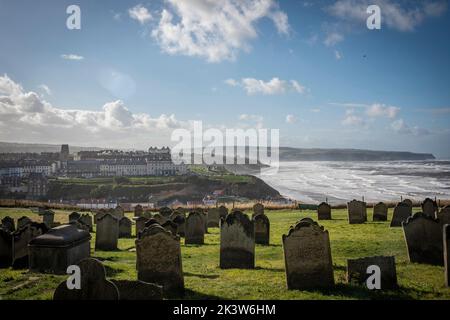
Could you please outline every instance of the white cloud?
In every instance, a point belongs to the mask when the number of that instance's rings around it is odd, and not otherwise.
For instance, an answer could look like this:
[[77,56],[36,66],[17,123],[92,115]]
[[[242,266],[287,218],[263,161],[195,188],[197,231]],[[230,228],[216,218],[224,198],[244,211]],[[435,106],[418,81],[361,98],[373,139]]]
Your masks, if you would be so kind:
[[141,24],[143,25],[152,20],[152,16],[148,9],[141,4],[139,4],[134,7],[129,9],[128,11],[129,17],[137,21]]
[[290,114],[286,116],[286,123],[292,124],[296,122],[297,122],[297,117],[291,114]]
[[163,114],[157,117],[153,117],[145,113],[133,113],[119,100],[107,103],[98,111],[84,110],[80,108],[74,109],[62,109],[51,105],[34,92],[28,92],[8,77],[8,75],[0,76],[0,135],[4,141],[20,141],[59,143],[64,142],[83,145],[89,144],[106,145],[113,147],[144,147],[149,145],[149,137],[166,144],[170,137],[171,130],[180,127],[189,128],[191,124],[190,120],[183,122],[176,119],[174,115]]
[[383,104],[380,104],[376,103],[374,104],[373,104],[367,108],[366,112],[369,117],[386,117],[391,119],[397,117],[398,114],[400,110],[400,108],[393,106],[387,106]]
[[346,111],[346,115],[342,122],[343,125],[348,126],[364,126],[366,125],[366,121],[361,117],[355,114],[354,110],[352,109],[350,109]]
[[239,1],[229,0],[218,1],[212,0],[166,0],[167,6],[162,10],[158,25],[152,30],[152,35],[163,51],[169,54],[176,54],[201,57],[210,62],[219,62],[225,60],[234,60],[239,52],[250,50],[250,41],[258,37],[258,33],[256,29],[256,24],[265,17],[271,19],[279,33],[288,34],[289,27],[287,15],[280,10],[275,0],[243,0]]
[[308,89],[301,85],[298,81],[294,80],[286,81],[288,80],[282,80],[276,77],[275,77],[268,81],[260,80],[253,78],[244,78],[239,81],[233,79],[229,79],[224,82],[229,85],[234,87],[238,86],[242,87],[246,91],[248,95],[254,95],[258,94],[269,95],[275,95],[284,94],[288,92],[294,92],[302,94],[306,93]]
[[84,60],[84,57],[79,55],[73,54],[62,54],[61,57],[62,59],[67,60],[79,61]]
[[338,50],[334,50],[336,51],[333,53],[335,53],[335,57],[337,60],[341,60],[342,59],[342,55]]
[[[264,117],[263,117],[259,115],[251,114],[242,114],[237,118],[241,121],[246,122],[250,122],[255,123],[256,127],[259,128],[263,128],[264,121]],[[248,124],[247,126],[244,127],[248,127]]]
[[403,119],[399,119],[394,121],[391,123],[391,128],[397,133],[401,134],[419,136],[423,136],[431,134],[431,132],[427,129],[416,126],[412,127],[411,128],[408,124],[407,125]]
[[334,46],[340,42],[344,40],[344,36],[341,34],[337,32],[329,32],[331,33],[327,33],[326,37],[324,40],[324,44],[329,47],[333,47]]
[[366,12],[368,6],[374,4],[380,6],[382,18],[382,27],[385,25],[390,28],[400,31],[412,31],[423,22],[426,18],[441,16],[447,9],[447,5],[445,1],[440,0],[432,1],[428,0],[424,1],[410,1],[401,3],[388,0],[339,0],[326,9],[330,14],[343,20],[352,22],[365,23],[368,16]]
[[38,88],[45,92],[48,95],[52,95],[52,93],[50,89],[47,85],[43,84],[42,84],[38,86]]

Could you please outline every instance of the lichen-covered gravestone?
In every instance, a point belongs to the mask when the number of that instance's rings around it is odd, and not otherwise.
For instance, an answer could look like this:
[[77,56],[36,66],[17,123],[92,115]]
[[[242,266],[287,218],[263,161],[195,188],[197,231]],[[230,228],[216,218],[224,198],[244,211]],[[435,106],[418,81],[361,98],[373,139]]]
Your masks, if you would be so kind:
[[422,203],[421,205],[423,214],[433,218],[437,218],[438,205],[437,205],[436,201],[433,200],[429,198],[426,198]]
[[106,251],[112,251],[117,250],[118,239],[119,235],[119,222],[118,218],[110,214],[106,214],[98,220],[97,223],[96,235],[95,250]]
[[351,259],[347,260],[347,282],[349,283],[366,286],[367,279],[372,275],[372,271],[368,273],[368,267],[372,266],[376,266],[380,268],[380,281],[381,289],[395,289],[398,287],[396,270],[395,257],[393,256],[375,256],[373,257],[367,257],[355,259]]
[[264,214],[264,205],[260,203],[256,203],[253,207],[253,211],[252,218],[256,215],[261,213]]
[[374,204],[373,213],[373,221],[387,221],[388,209],[387,205],[385,203],[381,202],[380,202],[375,205]]
[[158,213],[154,215],[153,216],[152,218],[158,221],[158,223],[162,225],[164,223],[169,219],[167,218],[161,214],[159,213]]
[[173,212],[173,210],[168,207],[163,207],[161,208],[160,208],[159,212],[161,215],[167,219],[168,219]]
[[8,216],[7,216],[1,220],[1,228],[9,232],[14,232],[15,230],[15,224],[14,219]]
[[282,236],[286,271],[287,285],[288,289],[293,290],[300,290],[318,288],[330,287],[334,285],[334,279],[330,243],[328,231],[318,224],[310,219],[306,218],[299,221],[295,226],[290,228],[288,235]]
[[157,284],[163,286],[165,296],[179,296],[184,294],[184,282],[182,266],[181,250],[179,237],[167,231],[161,225],[154,224],[149,227],[144,229],[139,235],[139,237],[136,241],[137,263],[137,267],[138,279],[145,282]]
[[175,223],[177,224],[177,234],[182,237],[186,236],[185,235],[185,224],[186,218],[184,212],[175,211],[171,216],[171,220]]
[[255,234],[255,243],[258,244],[265,245],[269,245],[270,239],[270,222],[268,218],[265,214],[258,214],[253,217],[253,218]]
[[118,289],[114,283],[106,279],[106,274],[104,266],[99,260],[88,258],[79,262],[78,264],[81,274],[81,289],[69,289],[67,286],[67,279],[61,282],[56,289],[53,296],[53,300],[63,301],[66,300],[119,300],[119,293]]
[[225,269],[235,268],[246,269],[253,269],[255,265],[255,238],[253,221],[250,220],[249,217],[240,211],[234,211],[227,215],[226,218],[221,221],[220,246],[220,268]]
[[432,218],[420,212],[406,220],[403,224],[403,230],[408,252],[409,261],[411,262],[435,265],[444,265],[443,242],[443,231],[439,222]]
[[348,213],[348,218],[349,224],[361,224],[367,221],[367,214],[366,203],[361,201],[356,200],[352,200],[352,201],[347,203]]
[[220,217],[220,212],[219,208],[212,208],[208,210],[208,227],[219,227]]
[[408,204],[404,202],[399,202],[394,209],[393,214],[393,216],[391,222],[390,227],[401,227],[403,221],[406,221],[412,214],[412,207]]
[[331,207],[328,203],[324,202],[323,202],[317,207],[318,219],[319,220],[331,220]]
[[195,211],[189,214],[186,220],[185,231],[185,244],[204,244],[204,236],[205,232],[204,227],[204,218],[202,213]]
[[164,228],[168,231],[170,231],[173,235],[177,235],[178,225],[174,222],[172,220],[168,220],[161,226]]
[[129,218],[125,217],[122,217],[119,221],[119,238],[131,238],[132,234],[132,222]]
[[446,225],[445,225],[443,230],[444,248],[444,255],[445,275],[445,285],[450,288],[450,225],[448,224]]
[[140,205],[136,205],[134,209],[134,215],[135,217],[139,217],[142,216],[143,212],[143,207]]

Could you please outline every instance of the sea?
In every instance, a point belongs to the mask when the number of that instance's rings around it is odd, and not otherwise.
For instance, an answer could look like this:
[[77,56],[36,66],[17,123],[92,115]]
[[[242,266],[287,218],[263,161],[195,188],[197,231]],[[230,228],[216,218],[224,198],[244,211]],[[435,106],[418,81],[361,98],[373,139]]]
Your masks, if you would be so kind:
[[399,201],[406,198],[417,201],[421,201],[427,197],[445,200],[450,200],[450,160],[434,160],[432,161],[390,161],[366,162],[348,161],[344,162],[320,161],[281,162],[277,173],[269,175],[257,175],[265,182],[280,192],[284,196],[291,199],[301,201],[305,203],[316,204],[326,200],[331,204],[342,204],[353,199],[359,200],[363,199],[367,202],[390,201]]

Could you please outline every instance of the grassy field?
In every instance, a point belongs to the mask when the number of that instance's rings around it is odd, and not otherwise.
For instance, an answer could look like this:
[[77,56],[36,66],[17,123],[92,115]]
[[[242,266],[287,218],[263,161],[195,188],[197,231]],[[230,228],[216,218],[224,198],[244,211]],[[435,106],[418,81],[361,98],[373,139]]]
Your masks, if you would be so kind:
[[[219,261],[219,228],[210,228],[205,245],[185,245],[182,240],[182,259],[186,290],[186,299],[450,299],[450,289],[444,287],[444,267],[415,264],[407,262],[406,246],[401,228],[389,228],[389,222],[370,222],[363,225],[348,225],[346,210],[333,210],[333,221],[320,222],[330,233],[332,253],[336,286],[331,289],[316,291],[287,291],[286,285],[281,237],[300,218],[309,217],[316,218],[315,211],[294,211],[281,210],[267,212],[271,222],[271,246],[256,246],[256,270],[222,270],[218,267]],[[393,291],[370,291],[362,287],[351,286],[345,283],[346,259],[375,255],[394,255],[397,263],[397,273],[400,289]],[[26,270],[0,269],[0,299],[51,299],[54,288],[67,277],[30,273]],[[95,234],[91,234],[92,256],[104,262],[108,278],[121,279],[136,279],[134,243],[134,239],[119,239],[119,252],[94,252]],[[8,215],[17,219],[23,215],[27,215],[38,221],[39,217],[27,209],[0,209],[0,219]],[[56,211],[56,221],[67,222],[69,212]],[[371,212],[369,208],[369,221],[371,220]],[[390,209],[389,219],[393,216]]]

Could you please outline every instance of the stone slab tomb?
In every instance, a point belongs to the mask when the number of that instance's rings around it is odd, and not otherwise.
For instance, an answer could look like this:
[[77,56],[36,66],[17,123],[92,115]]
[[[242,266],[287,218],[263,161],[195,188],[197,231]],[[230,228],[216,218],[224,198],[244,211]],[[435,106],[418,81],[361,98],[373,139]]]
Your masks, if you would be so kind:
[[374,265],[380,267],[380,278],[381,289],[394,289],[398,288],[396,269],[395,256],[376,256],[374,257],[367,257],[355,259],[351,259],[347,260],[347,270],[346,277],[348,283],[359,285],[366,286],[367,279],[372,275],[372,272],[368,273],[367,272],[368,267]]

